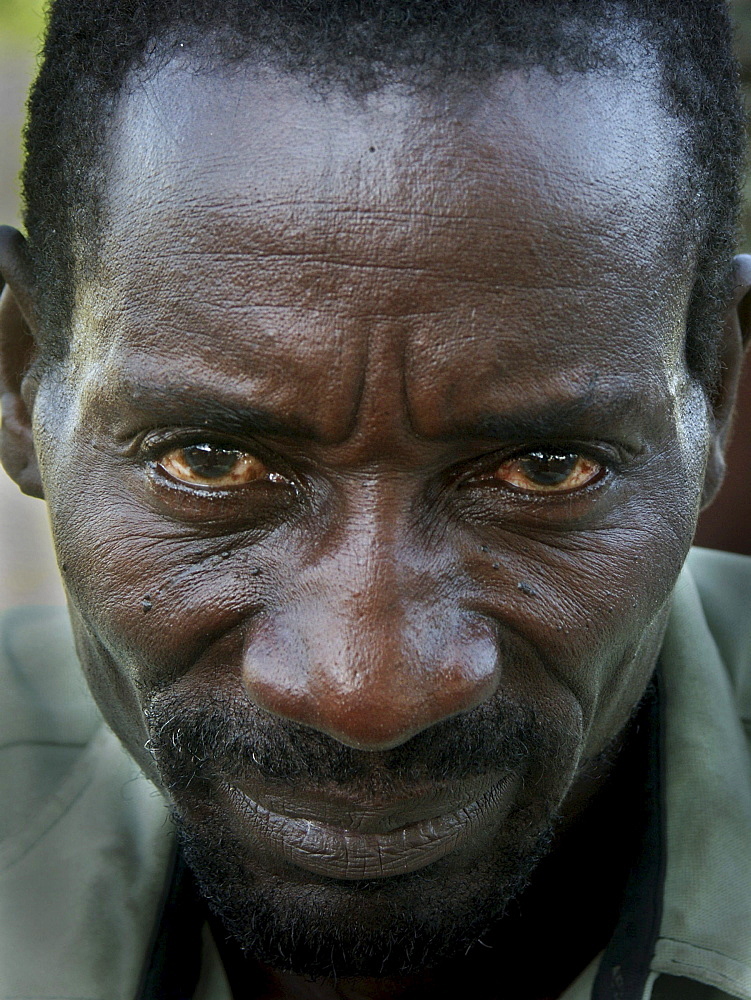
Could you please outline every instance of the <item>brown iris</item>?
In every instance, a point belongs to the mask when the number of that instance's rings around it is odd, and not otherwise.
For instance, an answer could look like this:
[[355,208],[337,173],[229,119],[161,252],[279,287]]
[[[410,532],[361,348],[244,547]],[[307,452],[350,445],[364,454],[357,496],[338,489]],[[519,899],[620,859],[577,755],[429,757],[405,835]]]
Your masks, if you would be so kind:
[[206,443],[200,443],[175,448],[164,454],[158,461],[158,465],[175,480],[191,485],[224,489],[242,486],[257,480],[269,477],[269,471],[263,462],[252,454],[239,449],[228,448]]
[[494,472],[493,478],[521,490],[529,492],[565,492],[579,489],[595,480],[600,474],[603,468],[599,463],[578,453],[537,450],[505,460]]

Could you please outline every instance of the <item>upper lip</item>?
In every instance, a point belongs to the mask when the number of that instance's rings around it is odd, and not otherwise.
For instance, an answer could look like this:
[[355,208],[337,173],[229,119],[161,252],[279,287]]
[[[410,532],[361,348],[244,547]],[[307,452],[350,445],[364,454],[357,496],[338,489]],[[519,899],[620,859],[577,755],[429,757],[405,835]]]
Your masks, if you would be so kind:
[[371,793],[355,794],[332,788],[303,793],[298,788],[269,790],[250,781],[232,781],[231,785],[269,811],[290,818],[297,818],[363,834],[386,834],[413,824],[453,813],[464,808],[481,798],[501,781],[502,777],[498,774],[473,778],[465,782],[414,787],[402,794],[375,795]]

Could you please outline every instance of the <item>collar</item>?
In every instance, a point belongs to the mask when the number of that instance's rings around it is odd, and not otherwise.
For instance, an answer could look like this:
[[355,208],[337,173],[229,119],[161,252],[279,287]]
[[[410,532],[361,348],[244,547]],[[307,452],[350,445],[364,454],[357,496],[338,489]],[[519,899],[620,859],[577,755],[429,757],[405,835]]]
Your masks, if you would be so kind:
[[666,860],[664,801],[665,797],[664,718],[661,673],[659,665],[656,675],[639,713],[635,738],[639,741],[642,760],[644,793],[641,802],[641,836],[629,878],[625,887],[619,920],[610,942],[601,958],[591,994],[592,1000],[633,1000],[644,995],[651,978],[651,963],[662,919]]
[[692,979],[742,1000],[751,1000],[751,756],[744,727],[751,716],[751,560],[706,550],[694,550],[677,584],[661,657],[665,699],[665,789],[667,861],[662,922],[651,965],[653,974]]
[[[677,582],[661,656],[662,735],[665,871],[661,921],[643,990],[628,995],[628,1000],[650,1000],[656,982],[661,997],[683,1000],[688,993],[717,1000],[751,1000],[751,709],[751,560],[745,557],[694,548]],[[590,1000],[597,979],[609,962],[608,951],[589,966],[560,1000]]]

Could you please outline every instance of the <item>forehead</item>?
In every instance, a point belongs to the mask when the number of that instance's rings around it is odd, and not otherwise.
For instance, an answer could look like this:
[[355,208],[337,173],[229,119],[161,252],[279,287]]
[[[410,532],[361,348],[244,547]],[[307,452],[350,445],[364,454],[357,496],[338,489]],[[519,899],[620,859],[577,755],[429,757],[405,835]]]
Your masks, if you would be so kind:
[[602,74],[553,77],[540,70],[504,74],[492,83],[426,92],[395,83],[359,98],[335,88],[324,95],[301,80],[257,67],[209,73],[173,63],[146,81],[135,81],[121,103],[111,139],[102,271],[80,299],[89,343],[113,364],[192,366],[204,380],[228,378],[286,403],[284,384],[309,387],[313,368],[319,390],[328,377],[345,413],[350,405],[343,387],[359,382],[375,350],[389,356],[424,409],[458,407],[479,377],[484,385],[512,374],[519,384],[578,380],[589,385],[607,373],[626,380],[649,369],[659,382],[680,359],[688,272],[676,272],[674,191],[681,167],[675,130],[660,106],[653,80]]

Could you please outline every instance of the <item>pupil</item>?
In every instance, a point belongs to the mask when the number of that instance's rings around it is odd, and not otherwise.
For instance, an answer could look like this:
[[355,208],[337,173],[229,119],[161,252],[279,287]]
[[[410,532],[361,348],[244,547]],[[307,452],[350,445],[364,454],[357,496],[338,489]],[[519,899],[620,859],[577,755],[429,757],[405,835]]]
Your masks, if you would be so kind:
[[579,457],[575,452],[569,454],[534,452],[522,457],[519,461],[520,466],[526,476],[537,485],[548,486],[558,485],[566,481],[575,470]]
[[219,448],[207,444],[184,447],[183,452],[184,459],[193,472],[204,478],[220,478],[229,474],[241,455],[238,451]]

